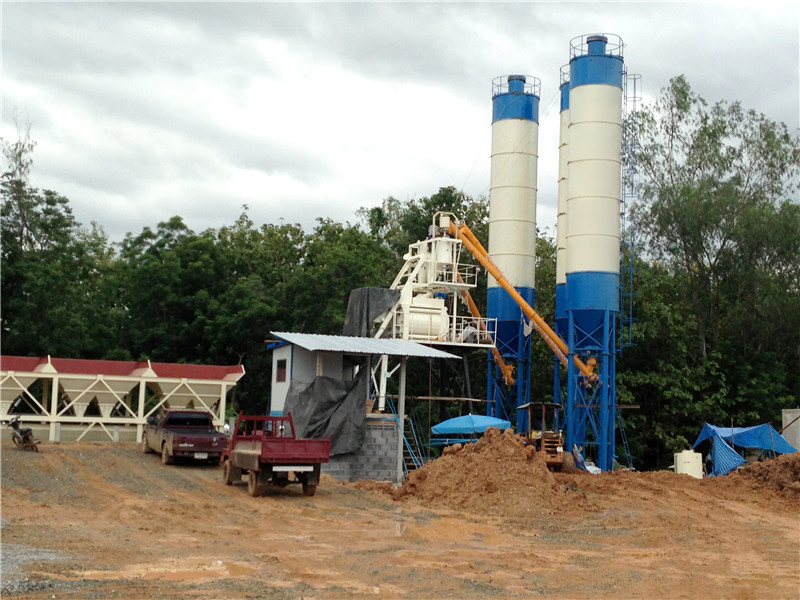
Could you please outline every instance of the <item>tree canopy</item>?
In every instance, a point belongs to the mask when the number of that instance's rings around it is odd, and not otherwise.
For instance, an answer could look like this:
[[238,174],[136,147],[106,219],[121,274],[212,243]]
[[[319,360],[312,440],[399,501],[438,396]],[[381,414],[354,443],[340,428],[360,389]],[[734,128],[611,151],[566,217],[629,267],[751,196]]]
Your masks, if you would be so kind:
[[638,348],[623,362],[620,377],[631,396],[655,412],[648,428],[666,453],[682,450],[703,420],[749,426],[756,421],[779,421],[781,407],[796,405],[800,390],[800,208],[797,198],[800,144],[784,125],[733,102],[720,101],[711,105],[693,91],[684,77],[675,77],[652,107],[639,115],[640,167],[643,178],[641,200],[633,209],[636,232],[644,240],[636,267]]

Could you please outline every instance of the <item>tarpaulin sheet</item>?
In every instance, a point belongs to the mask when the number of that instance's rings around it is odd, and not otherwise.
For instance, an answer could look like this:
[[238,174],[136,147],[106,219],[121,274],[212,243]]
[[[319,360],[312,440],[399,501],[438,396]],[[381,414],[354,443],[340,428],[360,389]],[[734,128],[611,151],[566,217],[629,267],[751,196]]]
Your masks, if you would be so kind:
[[711,436],[712,446],[710,457],[713,468],[710,474],[715,476],[720,475],[726,475],[732,470],[741,465],[747,462],[718,435]]
[[509,421],[489,416],[469,414],[449,419],[438,424],[432,427],[432,433],[439,435],[465,434],[484,433],[487,428],[492,427],[504,430],[512,426]]
[[342,334],[346,336],[365,337],[370,337],[373,322],[384,313],[390,309],[399,301],[400,291],[383,288],[367,287],[352,290],[349,299]]
[[330,377],[318,376],[310,383],[303,383],[293,380],[288,391],[284,407],[284,414],[291,413],[297,436],[315,439],[331,438],[330,456],[356,452],[363,444],[366,412],[366,387],[369,369],[361,369],[357,379],[347,382]]
[[769,424],[765,424],[749,427],[718,427],[706,423],[693,446],[693,448],[703,441],[715,435],[725,440],[734,446],[746,448],[756,448],[773,451],[779,454],[793,453],[798,451],[790,443]]

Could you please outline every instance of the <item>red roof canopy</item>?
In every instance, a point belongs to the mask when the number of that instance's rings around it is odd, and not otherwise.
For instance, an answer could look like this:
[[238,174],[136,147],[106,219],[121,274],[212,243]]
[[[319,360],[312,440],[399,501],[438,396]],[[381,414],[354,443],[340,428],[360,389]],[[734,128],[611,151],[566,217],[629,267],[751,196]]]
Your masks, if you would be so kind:
[[59,374],[130,376],[139,376],[134,372],[149,368],[160,378],[207,380],[218,381],[222,380],[236,381],[244,375],[244,367],[240,365],[225,366],[152,362],[148,361],[119,361],[58,358],[48,356],[40,357],[29,357],[2,355],[0,359],[0,367],[3,371],[30,372],[43,371],[49,365]]

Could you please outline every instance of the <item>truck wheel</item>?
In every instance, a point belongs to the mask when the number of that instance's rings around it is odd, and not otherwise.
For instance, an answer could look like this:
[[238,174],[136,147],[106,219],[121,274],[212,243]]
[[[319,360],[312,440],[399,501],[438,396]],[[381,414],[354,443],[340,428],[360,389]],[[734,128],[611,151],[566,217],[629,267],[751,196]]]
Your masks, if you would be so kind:
[[223,464],[223,481],[226,485],[230,485],[241,480],[242,468],[233,466],[230,460],[225,460]]
[[166,444],[162,444],[162,449],[161,453],[162,463],[165,465],[169,465],[174,463],[174,457],[170,456]]
[[259,473],[251,469],[248,474],[248,493],[253,497],[258,497],[262,495],[263,489],[260,480]]
[[143,435],[142,440],[141,447],[142,451],[144,454],[148,454],[153,452],[152,450],[147,443],[146,436],[147,435]]
[[302,484],[303,492],[303,496],[314,496],[317,486],[316,484],[312,484],[304,481]]

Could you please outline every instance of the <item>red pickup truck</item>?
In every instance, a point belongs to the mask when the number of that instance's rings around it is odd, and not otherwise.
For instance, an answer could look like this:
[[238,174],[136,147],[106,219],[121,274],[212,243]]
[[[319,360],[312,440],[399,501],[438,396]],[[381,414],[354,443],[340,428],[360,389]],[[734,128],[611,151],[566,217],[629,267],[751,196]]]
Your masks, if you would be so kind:
[[160,414],[148,418],[142,438],[142,452],[160,452],[163,464],[172,464],[176,458],[189,458],[218,464],[222,453],[227,445],[228,436],[217,431],[213,425],[213,417],[208,411],[189,409],[165,409]]
[[[296,438],[292,416],[245,416],[239,413],[233,435],[228,441],[227,448],[222,452],[223,480],[228,486],[239,480],[246,471],[248,479],[248,492],[255,497],[262,495],[265,486],[269,483],[282,487],[292,483],[302,483],[303,495],[313,496],[320,479],[321,464],[329,461],[330,449],[330,438],[320,439],[310,439]],[[294,474],[295,480],[290,480],[290,474]]]

